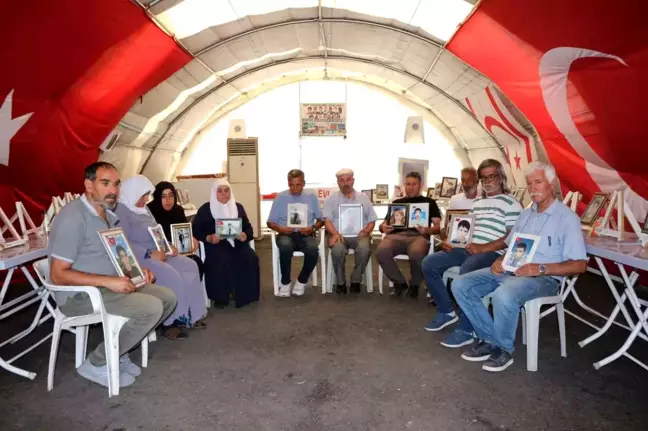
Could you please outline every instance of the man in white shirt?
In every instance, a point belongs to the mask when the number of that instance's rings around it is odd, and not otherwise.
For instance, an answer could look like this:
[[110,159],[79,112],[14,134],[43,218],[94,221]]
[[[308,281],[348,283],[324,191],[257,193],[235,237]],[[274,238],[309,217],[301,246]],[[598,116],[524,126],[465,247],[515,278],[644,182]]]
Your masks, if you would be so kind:
[[461,181],[464,192],[451,196],[448,206],[448,210],[463,209],[472,209],[473,200],[477,197],[478,181],[477,172],[475,168],[471,167],[468,167],[461,170]]

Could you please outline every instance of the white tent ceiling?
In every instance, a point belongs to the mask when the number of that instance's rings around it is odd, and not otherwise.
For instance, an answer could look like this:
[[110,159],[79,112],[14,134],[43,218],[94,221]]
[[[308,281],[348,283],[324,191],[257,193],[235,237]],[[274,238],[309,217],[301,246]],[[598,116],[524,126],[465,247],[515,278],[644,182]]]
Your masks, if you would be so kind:
[[[178,41],[195,59],[138,101],[120,123],[117,130],[122,133],[117,147],[105,154],[102,159],[116,163],[126,176],[141,172],[155,181],[173,177],[182,157],[190,152],[192,138],[205,126],[256,95],[288,83],[306,79],[340,79],[361,81],[380,87],[414,104],[422,114],[454,137],[456,144],[469,158],[471,150],[498,149],[498,145],[461,101],[492,84],[488,79],[444,49],[444,44],[473,8],[472,4],[463,0],[401,0],[397,2],[373,0],[304,0],[136,0],[164,30],[177,37]],[[531,128],[527,121],[522,125]]]

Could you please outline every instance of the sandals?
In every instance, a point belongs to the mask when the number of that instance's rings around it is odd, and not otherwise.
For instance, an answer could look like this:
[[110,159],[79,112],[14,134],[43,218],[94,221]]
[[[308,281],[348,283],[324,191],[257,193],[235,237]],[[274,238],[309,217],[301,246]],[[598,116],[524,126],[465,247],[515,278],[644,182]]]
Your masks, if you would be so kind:
[[199,320],[193,324],[192,328],[197,329],[204,329],[208,326],[207,325],[203,320]]
[[185,323],[181,321],[177,320],[173,323],[173,326],[184,329],[203,329],[207,327],[207,325],[204,321],[204,319],[202,319],[192,324],[194,325],[190,326]]
[[168,327],[164,327],[163,330],[163,336],[171,340],[180,340],[185,339],[189,336],[178,327],[176,326],[170,326]]

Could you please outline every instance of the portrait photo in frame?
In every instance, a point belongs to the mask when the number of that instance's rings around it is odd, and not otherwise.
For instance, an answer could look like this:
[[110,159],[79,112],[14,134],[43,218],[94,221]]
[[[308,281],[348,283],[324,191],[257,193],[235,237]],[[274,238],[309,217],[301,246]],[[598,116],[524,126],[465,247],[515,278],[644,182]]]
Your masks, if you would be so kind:
[[192,228],[191,223],[176,223],[170,225],[171,241],[174,246],[177,250],[178,254],[184,255],[191,254],[193,246],[193,239]]
[[472,238],[475,226],[475,216],[466,214],[467,215],[454,215],[450,220],[450,227],[448,231],[448,240],[453,247],[465,248],[472,240]]
[[605,204],[609,198],[609,193],[598,192],[593,194],[592,198],[589,203],[585,211],[581,217],[581,224],[587,226],[592,226],[598,218],[599,215]]
[[343,204],[339,206],[339,231],[342,236],[349,237],[355,237],[364,228],[363,217],[363,206],[360,204]]
[[394,188],[393,200],[401,198],[405,196],[404,191],[404,187],[401,185],[395,185]]
[[426,228],[429,227],[429,203],[425,202],[423,203],[410,203],[409,207],[408,223],[407,228],[414,228],[418,226]]
[[516,270],[525,264],[533,262],[533,259],[541,240],[541,236],[519,233],[515,233],[512,238],[502,263],[504,270],[510,273],[515,273]]
[[216,235],[217,235],[224,239],[235,239],[239,237],[242,231],[242,218],[236,218],[234,219],[216,219]]
[[373,201],[373,189],[367,189],[360,191],[364,194],[369,198],[372,203]]
[[172,251],[169,243],[164,233],[162,226],[159,224],[151,228],[149,225],[148,229],[156,245],[157,250],[163,252],[168,255],[172,255]]
[[144,273],[131,248],[122,228],[115,228],[113,229],[102,230],[97,232],[110,258],[113,265],[120,276],[130,278],[132,283],[138,288],[146,283]]
[[376,185],[375,194],[375,203],[385,203],[389,201],[388,186],[388,184],[378,184]]
[[454,216],[462,216],[469,215],[470,211],[466,209],[459,209],[455,210],[446,210],[445,215],[442,233],[443,231],[443,236],[447,237],[449,232],[449,228],[451,227],[451,221]]
[[395,228],[404,228],[407,226],[408,214],[408,204],[390,204],[388,211],[388,224]]
[[435,188],[433,187],[428,187],[426,196],[429,198],[433,199],[436,197],[435,192]]
[[456,192],[458,182],[458,178],[447,177],[443,177],[442,179],[440,192],[438,197],[447,198],[451,198]]
[[287,227],[296,228],[303,228],[308,227],[308,205],[304,203],[288,203],[287,206],[287,215],[288,219],[287,223]]

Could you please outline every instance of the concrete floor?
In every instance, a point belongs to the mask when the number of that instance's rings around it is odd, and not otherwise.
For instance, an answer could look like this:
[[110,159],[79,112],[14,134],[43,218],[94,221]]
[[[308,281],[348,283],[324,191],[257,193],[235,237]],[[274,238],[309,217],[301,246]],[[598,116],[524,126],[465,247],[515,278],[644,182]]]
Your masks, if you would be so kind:
[[[53,392],[46,392],[48,343],[18,361],[18,365],[39,373],[33,382],[0,370],[0,430],[110,430],[311,430],[648,430],[647,390],[648,373],[624,358],[595,372],[592,363],[617,349],[625,335],[615,331],[601,341],[582,349],[576,344],[592,331],[573,318],[567,317],[568,358],[560,358],[555,318],[549,317],[541,323],[539,372],[527,372],[525,348],[519,344],[514,365],[503,373],[491,374],[460,358],[460,351],[444,348],[438,344],[444,334],[425,333],[423,326],[435,311],[424,300],[394,299],[374,293],[340,298],[309,289],[303,298],[278,299],[273,297],[269,241],[261,241],[256,249],[262,258],[262,303],[242,309],[211,310],[208,329],[192,331],[188,340],[174,342],[161,338],[151,346],[149,367],[133,386],[122,389],[120,396],[108,399],[106,389],[81,378],[74,370],[74,338],[68,334],[62,339]],[[599,278],[588,274],[581,279],[581,296],[603,309],[612,307],[611,297]],[[2,333],[15,333],[25,316],[2,322]],[[648,360],[647,346],[637,345],[633,350],[637,356]],[[97,328],[91,330],[91,347],[102,336]],[[52,327],[48,324],[38,331],[45,333]],[[9,358],[11,348],[1,350]],[[132,356],[139,361],[139,350]]]

